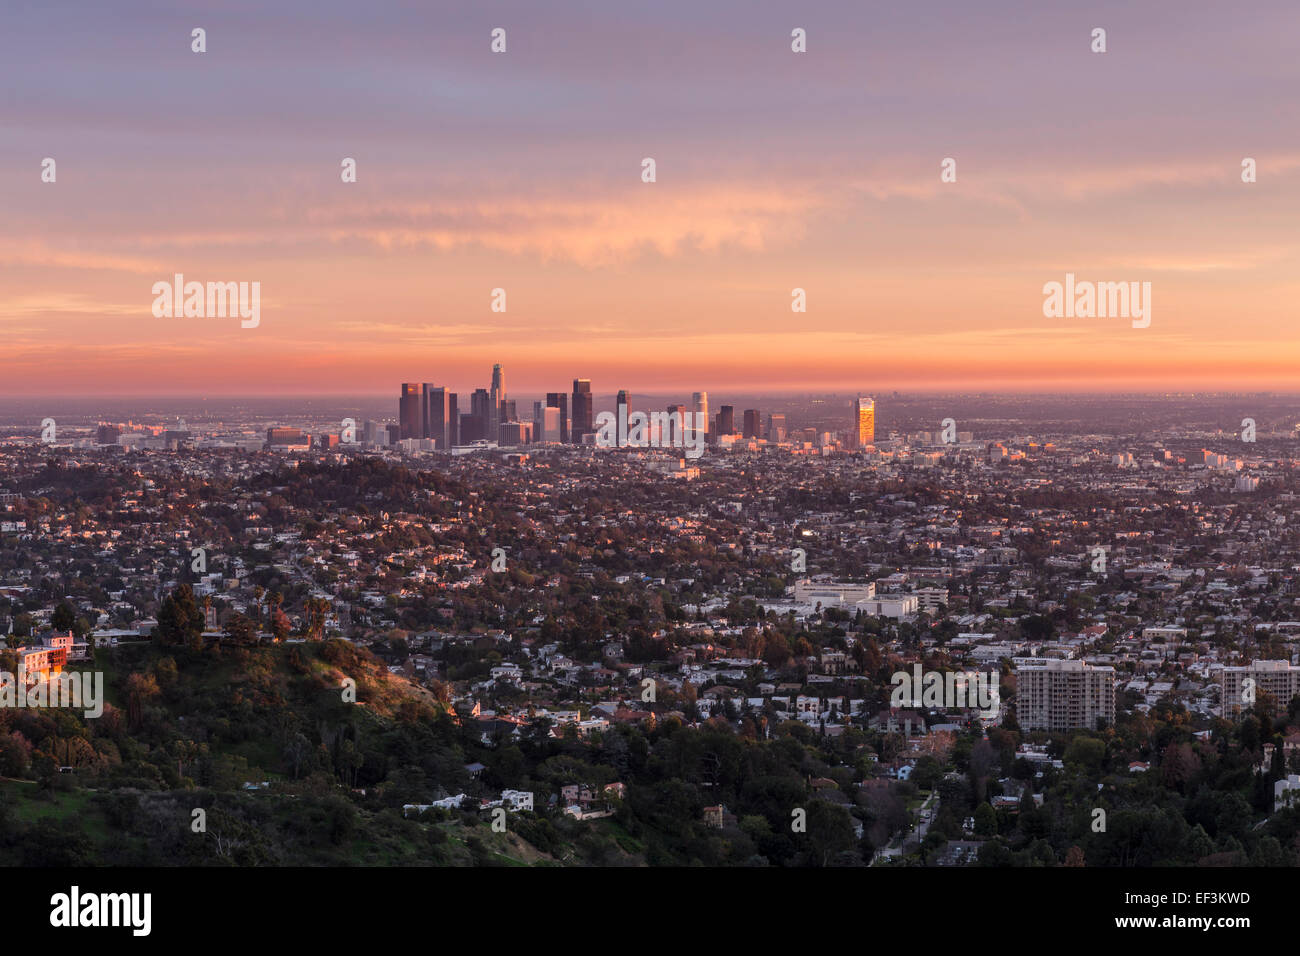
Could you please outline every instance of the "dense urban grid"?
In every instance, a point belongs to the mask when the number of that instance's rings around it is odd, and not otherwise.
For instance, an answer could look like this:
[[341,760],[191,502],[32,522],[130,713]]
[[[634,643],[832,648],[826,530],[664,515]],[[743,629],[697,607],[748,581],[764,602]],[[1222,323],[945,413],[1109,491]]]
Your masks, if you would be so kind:
[[[228,409],[197,421],[14,420],[0,445],[0,650],[0,862],[33,864],[922,865],[1294,865],[1300,862],[1300,543],[1295,402],[1278,396],[755,396],[710,408],[706,391],[682,400],[593,395],[589,379],[526,404],[509,398],[500,365],[463,411],[454,392],[427,383],[402,384],[395,415],[284,418]],[[42,704],[69,675],[102,673],[105,698],[97,709]],[[698,456],[668,437],[701,430]]]

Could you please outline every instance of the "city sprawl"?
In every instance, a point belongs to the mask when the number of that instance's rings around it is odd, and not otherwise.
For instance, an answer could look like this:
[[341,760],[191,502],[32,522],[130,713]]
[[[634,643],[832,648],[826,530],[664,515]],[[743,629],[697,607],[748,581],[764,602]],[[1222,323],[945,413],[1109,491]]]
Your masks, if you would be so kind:
[[0,632],[0,861],[27,864],[394,863],[585,865],[1294,865],[1300,861],[1300,476],[1295,401],[1274,395],[1033,396],[876,394],[742,396],[593,394],[590,380],[527,401],[510,398],[501,366],[465,401],[440,385],[403,384],[389,400],[243,403],[215,401],[107,419],[89,402],[48,415],[9,408],[0,424]]

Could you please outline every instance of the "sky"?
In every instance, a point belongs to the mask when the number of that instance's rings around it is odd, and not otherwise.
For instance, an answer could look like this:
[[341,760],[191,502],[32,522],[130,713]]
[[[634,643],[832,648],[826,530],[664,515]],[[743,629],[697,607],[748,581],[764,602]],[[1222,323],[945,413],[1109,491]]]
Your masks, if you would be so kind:
[[[505,365],[512,392],[559,390],[586,376],[597,390],[1133,390],[1300,389],[1297,256],[1300,252],[1299,4],[1267,0],[1239,9],[1212,2],[785,2],[338,2],[8,2],[0,16],[0,395],[394,393],[402,380],[485,388],[494,362]],[[153,285],[181,273],[188,282],[260,282],[262,312],[256,329],[222,317],[155,317]],[[1121,318],[1045,318],[1043,285],[1078,280],[1151,283],[1150,327]],[[357,182],[342,182],[342,159],[356,159]],[[807,312],[792,313],[792,289],[806,290]],[[792,29],[806,30],[807,53],[792,52]],[[193,28],[206,30],[206,53],[191,52]],[[490,50],[495,27],[506,30],[506,53]],[[1245,157],[1256,160],[1257,182],[1241,181]],[[1106,53],[1092,53],[1094,28],[1106,30]],[[941,161],[951,157],[957,181],[940,182]],[[56,160],[56,182],[42,182],[43,159]],[[656,182],[641,181],[645,157],[655,159]],[[493,289],[505,289],[506,311],[492,312]]]

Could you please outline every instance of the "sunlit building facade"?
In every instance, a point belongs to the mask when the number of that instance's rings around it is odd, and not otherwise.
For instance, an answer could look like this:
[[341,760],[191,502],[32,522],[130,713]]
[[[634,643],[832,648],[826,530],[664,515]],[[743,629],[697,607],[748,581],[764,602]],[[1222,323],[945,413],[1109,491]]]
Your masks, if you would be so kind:
[[858,447],[863,447],[874,443],[874,399],[859,396],[856,402],[856,437]]

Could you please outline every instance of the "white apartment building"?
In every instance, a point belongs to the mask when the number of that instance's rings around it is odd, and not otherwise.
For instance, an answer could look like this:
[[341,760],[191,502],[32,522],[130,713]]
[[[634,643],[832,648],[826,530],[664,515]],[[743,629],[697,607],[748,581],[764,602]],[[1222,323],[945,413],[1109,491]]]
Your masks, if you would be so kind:
[[1097,729],[1099,718],[1113,724],[1115,713],[1115,672],[1113,667],[1090,665],[1078,660],[1043,659],[1017,666],[1016,719],[1023,730],[1060,731],[1078,729]]
[[1300,667],[1293,665],[1288,661],[1254,661],[1247,665],[1236,667],[1224,667],[1222,673],[1221,715],[1226,718],[1239,716],[1253,707],[1253,703],[1261,693],[1267,692],[1273,700],[1273,716],[1286,712],[1292,698],[1300,693]]

